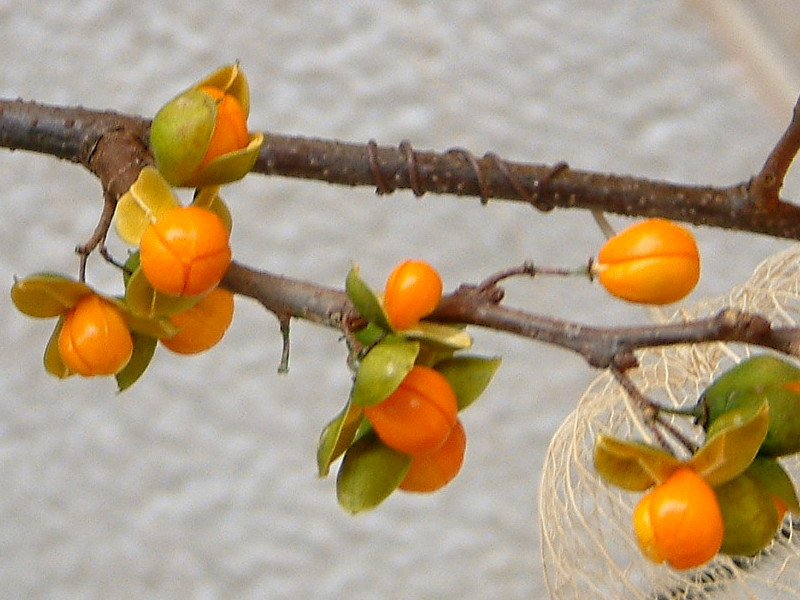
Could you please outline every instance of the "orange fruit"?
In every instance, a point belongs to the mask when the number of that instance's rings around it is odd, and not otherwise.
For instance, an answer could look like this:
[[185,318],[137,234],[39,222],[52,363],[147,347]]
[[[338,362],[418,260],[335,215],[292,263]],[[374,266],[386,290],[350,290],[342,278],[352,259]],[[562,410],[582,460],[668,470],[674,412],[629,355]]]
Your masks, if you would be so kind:
[[58,338],[58,351],[64,363],[70,370],[83,376],[112,375],[117,373],[126,366],[132,356],[133,348],[132,336],[126,323],[114,305],[94,293],[79,300],[75,307],[66,314]]
[[402,490],[412,492],[432,492],[441,488],[451,481],[459,472],[463,463],[466,447],[466,434],[460,421],[457,419],[447,439],[441,447],[428,454],[413,455],[409,469],[399,486]]
[[397,450],[411,455],[429,453],[441,447],[447,439],[457,419],[457,403],[454,391],[445,377],[431,368],[416,364],[393,393],[380,402],[364,408],[364,413],[377,434],[386,445]]
[[249,142],[249,134],[245,114],[237,98],[230,94],[226,94],[220,89],[210,86],[203,86],[198,89],[208,94],[217,101],[217,109],[216,122],[205,154],[200,166],[201,169],[210,161],[222,155],[245,148]]
[[209,349],[218,343],[224,335],[232,321],[234,310],[234,296],[230,291],[220,288],[215,288],[190,309],[170,316],[170,321],[180,329],[174,336],[160,340],[163,345],[172,351],[181,354],[196,354]]
[[634,529],[642,552],[654,562],[666,562],[676,569],[686,569],[704,564],[716,555],[722,544],[724,529],[722,514],[714,491],[698,474],[688,467],[680,467],[662,483],[656,486],[640,500],[633,514]]
[[600,282],[611,295],[633,302],[659,305],[675,302],[686,296],[698,283],[700,272],[700,256],[694,237],[687,229],[664,219],[649,219],[629,227],[607,241],[599,252],[594,268]]
[[230,263],[231,257],[228,232],[219,216],[207,209],[195,206],[173,208],[165,212],[144,231],[140,243],[140,261],[144,274],[154,289],[171,296],[196,296],[205,294],[218,285]]
[[424,261],[414,260],[406,260],[395,267],[387,279],[384,293],[383,304],[391,325],[397,330],[403,330],[415,326],[419,320],[432,312],[440,302],[443,288],[441,277],[433,267]]

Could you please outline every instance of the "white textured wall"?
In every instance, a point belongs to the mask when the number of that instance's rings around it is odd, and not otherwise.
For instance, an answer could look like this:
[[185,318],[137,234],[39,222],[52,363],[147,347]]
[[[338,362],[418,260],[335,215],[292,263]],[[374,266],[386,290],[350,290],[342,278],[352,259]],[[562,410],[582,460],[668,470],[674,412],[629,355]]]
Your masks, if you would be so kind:
[[[377,511],[353,518],[337,508],[333,480],[316,479],[314,453],[319,430],[343,403],[348,390],[345,351],[334,332],[295,323],[290,375],[277,376],[280,342],[275,320],[252,303],[238,302],[236,321],[221,347],[190,360],[161,351],[142,382],[118,396],[111,381],[56,381],[42,372],[41,354],[52,324],[32,321],[16,313],[3,293],[0,312],[0,598],[399,598],[479,600],[543,595],[536,507],[540,467],[549,436],[594,374],[574,355],[510,338],[476,332],[477,352],[505,355],[505,363],[484,399],[465,415],[469,444],[466,467],[451,487],[431,497],[394,496]],[[767,110],[769,92],[712,32],[701,3],[597,0],[440,2],[429,0],[322,2],[192,1],[0,0],[0,95],[151,114],[175,92],[223,63],[239,58],[252,84],[252,127],[281,132],[394,144],[407,137],[419,148],[468,147],[478,154],[491,149],[508,158],[544,162],[566,160],[575,167],[631,173],[692,183],[731,183],[756,171],[791,110],[780,98],[784,112]],[[340,286],[352,259],[361,263],[366,277],[378,286],[391,266],[406,255],[425,257],[441,269],[448,289],[528,258],[547,264],[576,266],[596,251],[601,239],[588,214],[557,212],[543,216],[524,206],[431,196],[417,200],[408,192],[378,199],[370,189],[355,190],[277,179],[255,178],[232,186],[225,195],[236,217],[233,240],[236,257],[255,266]],[[102,203],[97,182],[78,168],[43,157],[0,151],[0,281],[42,269],[77,272],[72,248],[90,234]],[[542,280],[509,285],[509,303],[600,324],[645,320],[643,312],[609,301],[595,285]],[[722,292],[780,244],[749,235],[721,236],[698,230],[706,261],[703,281],[694,298]],[[91,282],[112,292],[117,278],[97,259],[90,264]]]

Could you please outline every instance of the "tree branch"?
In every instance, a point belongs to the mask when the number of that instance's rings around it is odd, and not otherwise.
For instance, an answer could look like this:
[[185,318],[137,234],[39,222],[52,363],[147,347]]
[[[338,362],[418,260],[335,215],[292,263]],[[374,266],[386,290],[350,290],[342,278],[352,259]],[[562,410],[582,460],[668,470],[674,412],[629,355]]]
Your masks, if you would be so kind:
[[410,189],[417,195],[433,193],[527,202],[543,211],[555,208],[578,208],[608,212],[631,216],[661,217],[695,224],[767,234],[777,237],[800,239],[800,207],[783,201],[769,207],[763,206],[750,192],[748,182],[722,187],[683,185],[632,177],[574,170],[561,165],[538,165],[506,161],[491,153],[477,159],[466,150],[452,150],[441,153],[426,151],[412,151],[406,143],[395,148],[277,135],[268,135],[254,171],[265,174],[313,179],[335,184],[375,186],[379,195],[399,189]]
[[[787,354],[800,355],[800,328],[772,328],[769,322],[761,316],[729,309],[707,318],[684,322],[636,327],[601,328],[570,321],[546,317],[501,305],[502,294],[495,288],[462,285],[454,292],[444,296],[438,307],[428,318],[436,322],[468,324],[505,332],[570,350],[582,356],[590,366],[603,369],[613,365],[624,370],[636,365],[635,350],[647,347],[718,341],[738,342],[766,347]],[[360,318],[346,294],[342,291],[250,268],[234,261],[222,282],[225,287],[256,300],[280,319],[298,317],[338,329],[358,327]]]
[[[781,199],[776,195],[800,138],[800,126],[793,120],[785,136],[787,142],[780,143],[760,174],[751,180],[723,187],[685,185],[626,176],[574,170],[561,163],[550,165],[510,162],[490,152],[479,158],[463,148],[441,152],[415,151],[407,141],[395,147],[379,147],[374,141],[359,144],[267,133],[254,173],[310,179],[351,186],[373,186],[382,194],[406,188],[418,195],[433,193],[527,202],[539,209],[576,208],[635,216],[657,216],[690,223],[764,234],[783,238],[800,239],[800,207]],[[153,163],[147,144],[149,121],[135,116],[77,108],[49,106],[22,101],[0,100],[0,147],[29,150],[84,164],[101,179],[105,189],[114,199],[124,192],[144,165]],[[765,187],[775,192],[764,194]]]

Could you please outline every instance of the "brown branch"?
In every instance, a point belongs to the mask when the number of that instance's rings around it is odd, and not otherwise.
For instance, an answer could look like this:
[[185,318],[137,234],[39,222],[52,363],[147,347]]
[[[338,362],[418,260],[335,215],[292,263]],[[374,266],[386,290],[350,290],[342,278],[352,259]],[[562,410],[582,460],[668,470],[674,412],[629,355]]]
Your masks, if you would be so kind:
[[[494,288],[488,290],[473,286],[463,286],[445,297],[429,319],[440,322],[468,324],[508,333],[571,350],[584,358],[590,366],[600,368],[615,367],[623,370],[636,365],[635,350],[648,347],[717,341],[739,342],[769,348],[787,354],[800,355],[800,328],[772,328],[767,320],[760,316],[729,309],[707,318],[678,323],[632,327],[601,328],[565,320],[545,317],[501,305]],[[361,320],[349,299],[343,291],[264,272],[234,262],[223,280],[223,285],[238,293],[255,299],[280,318],[298,317],[338,329]]]
[[748,182],[722,187],[682,185],[633,177],[582,171],[567,168],[562,165],[535,165],[502,160],[492,154],[477,158],[462,150],[439,153],[428,151],[409,151],[408,144],[395,147],[378,147],[373,144],[356,144],[271,134],[266,139],[254,171],[265,174],[313,179],[335,184],[375,186],[377,193],[389,193],[398,189],[410,189],[417,195],[428,193],[478,197],[485,201],[491,198],[527,202],[542,210],[554,208],[577,208],[602,211],[632,216],[657,216],[690,223],[765,234],[800,240],[800,207],[783,200],[767,208],[752,196]]
[[[417,195],[432,193],[526,202],[544,211],[554,208],[577,208],[635,216],[657,216],[691,223],[765,234],[781,238],[800,239],[800,207],[780,199],[764,202],[764,186],[780,179],[791,158],[798,127],[793,121],[785,137],[789,140],[777,146],[770,168],[751,181],[725,187],[695,186],[571,169],[563,163],[552,165],[519,163],[505,160],[490,152],[479,159],[467,150],[455,149],[441,153],[415,150],[405,141],[394,147],[379,147],[373,140],[364,145],[267,133],[254,173],[311,179],[342,185],[375,187],[380,194],[407,188]],[[152,162],[147,143],[149,121],[138,117],[85,109],[48,106],[22,101],[0,100],[0,147],[33,151],[84,164],[103,181],[104,189],[114,199],[124,192],[144,165]]]

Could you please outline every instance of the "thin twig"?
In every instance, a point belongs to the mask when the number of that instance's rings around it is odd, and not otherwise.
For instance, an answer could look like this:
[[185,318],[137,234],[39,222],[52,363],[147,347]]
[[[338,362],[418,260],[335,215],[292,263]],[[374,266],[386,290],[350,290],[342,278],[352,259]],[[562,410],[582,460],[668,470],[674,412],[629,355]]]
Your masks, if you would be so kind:
[[752,180],[750,184],[750,191],[757,204],[761,204],[767,210],[775,210],[779,208],[780,204],[779,192],[783,185],[785,177],[800,147],[800,97],[793,108],[792,118],[787,128],[767,158],[761,170]]

